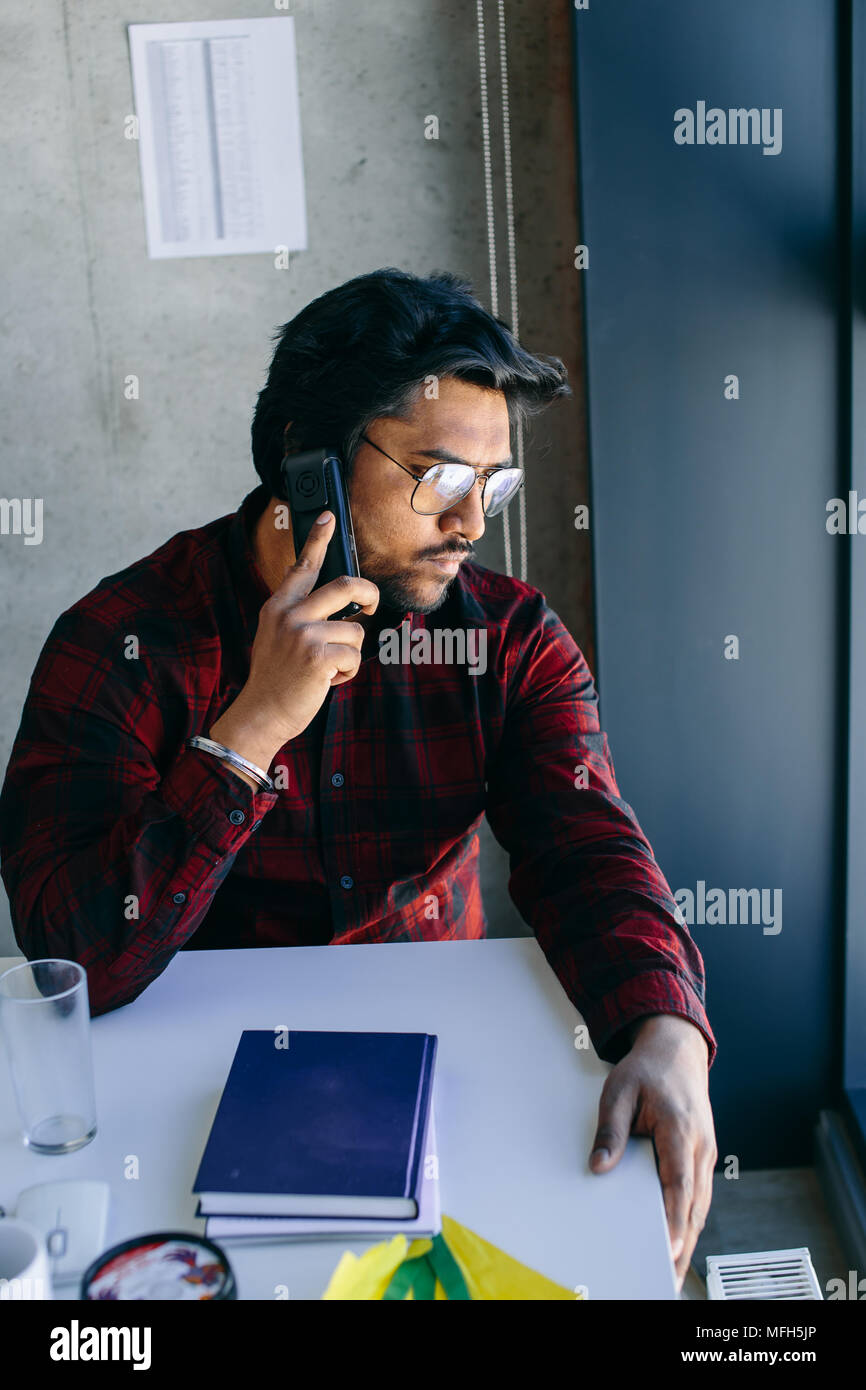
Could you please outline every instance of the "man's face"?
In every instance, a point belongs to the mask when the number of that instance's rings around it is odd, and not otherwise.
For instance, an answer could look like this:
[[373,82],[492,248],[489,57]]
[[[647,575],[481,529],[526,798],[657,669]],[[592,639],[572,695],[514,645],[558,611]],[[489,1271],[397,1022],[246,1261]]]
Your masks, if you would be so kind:
[[380,588],[380,604],[389,604],[398,610],[429,614],[441,605],[457,571],[453,562],[471,556],[473,543],[485,532],[479,482],[465,499],[436,515],[422,516],[410,506],[414,482],[393,458],[419,478],[437,462],[468,462],[478,471],[510,463],[509,418],[504,394],[450,377],[439,381],[439,399],[419,399],[405,421],[382,416],[369,426],[365,434],[392,458],[388,458],[363,440],[356,453],[348,490],[360,572]]

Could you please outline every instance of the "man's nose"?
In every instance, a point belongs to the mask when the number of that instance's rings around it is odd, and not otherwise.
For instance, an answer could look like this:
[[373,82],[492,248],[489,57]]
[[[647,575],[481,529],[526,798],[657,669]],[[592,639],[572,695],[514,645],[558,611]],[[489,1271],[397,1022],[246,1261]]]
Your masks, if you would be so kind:
[[450,531],[460,531],[471,543],[477,540],[483,535],[485,528],[485,521],[482,502],[483,479],[479,479],[466,497],[443,513],[440,519],[441,530]]

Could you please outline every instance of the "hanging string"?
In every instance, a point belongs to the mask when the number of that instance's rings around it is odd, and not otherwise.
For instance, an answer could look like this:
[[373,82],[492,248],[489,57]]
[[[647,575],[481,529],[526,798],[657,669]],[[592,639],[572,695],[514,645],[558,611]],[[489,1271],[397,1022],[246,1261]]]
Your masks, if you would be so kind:
[[[498,0],[498,17],[505,184],[507,252],[510,289],[511,327],[515,339],[519,334],[519,327],[513,191],[505,11],[504,0]],[[498,317],[498,283],[487,74],[487,63],[483,0],[476,0],[481,102],[482,134],[489,263],[491,312]],[[525,581],[527,576],[527,527],[525,487],[518,494],[520,548],[520,578]],[[509,577],[513,575],[510,523],[508,509],[502,513],[506,572]],[[518,424],[516,432],[516,462],[519,467],[524,467],[524,446],[522,425]]]
[[483,152],[488,241],[491,311],[494,316],[498,315],[498,289],[497,278],[491,154],[490,147],[489,113],[487,83],[485,33],[483,9],[483,0],[476,0],[478,38]]
[[[519,324],[511,148],[505,12],[504,0],[498,0],[501,88],[503,116],[503,130],[506,206],[506,221],[511,307],[511,325],[514,336],[519,339]],[[527,547],[526,492],[523,487],[518,494],[520,538],[520,578],[525,582],[527,575]],[[522,425],[518,424],[516,435],[517,465],[522,468],[524,464],[523,435]],[[511,575],[510,564],[507,574]],[[510,539],[509,535],[509,559],[510,555]]]

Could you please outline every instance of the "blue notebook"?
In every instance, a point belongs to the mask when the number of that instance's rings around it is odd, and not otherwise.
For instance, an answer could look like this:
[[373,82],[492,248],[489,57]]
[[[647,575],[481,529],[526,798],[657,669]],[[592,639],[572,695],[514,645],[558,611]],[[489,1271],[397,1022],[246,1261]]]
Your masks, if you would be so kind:
[[437,1038],[425,1033],[387,1033],[245,1030],[241,1036],[192,1190],[199,1196],[199,1216],[304,1216],[415,1219],[423,1176],[423,1143],[429,1116]]

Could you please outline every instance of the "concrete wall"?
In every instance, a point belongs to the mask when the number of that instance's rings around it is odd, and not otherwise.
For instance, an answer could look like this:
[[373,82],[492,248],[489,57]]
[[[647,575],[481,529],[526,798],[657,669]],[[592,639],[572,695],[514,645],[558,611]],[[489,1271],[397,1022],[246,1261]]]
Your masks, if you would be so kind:
[[[127,23],[273,16],[274,7],[242,0],[190,0],[180,9],[166,1],[6,0],[0,24],[2,202],[0,216],[5,258],[3,336],[2,495],[44,498],[44,539],[26,547],[21,536],[0,536],[4,660],[0,672],[0,765],[5,768],[33,665],[56,615],[104,577],[156,548],[173,533],[232,511],[255,481],[249,451],[249,418],[269,360],[271,331],[322,291],[354,275],[388,264],[423,273],[445,267],[469,276],[485,305],[490,303],[475,6],[455,0],[379,0],[362,8],[342,0],[297,0],[294,4],[310,246],[277,272],[269,255],[150,261],[146,255],[137,144],[124,138],[124,119],[133,109],[126,27]],[[571,255],[577,236],[568,4],[506,0],[520,336],[529,349],[559,354],[568,365],[576,395],[536,421],[527,440],[528,581],[542,588],[594,665],[590,630],[590,558],[587,538],[573,529],[573,508],[587,498],[580,354],[580,278]],[[500,314],[509,318],[496,4],[485,0],[499,261]],[[506,893],[507,858],[487,833],[482,884],[492,931],[509,936],[523,929]],[[495,518],[477,549],[482,563],[503,569],[502,520]],[[0,905],[0,953],[14,949],[5,898]],[[141,379],[140,400],[126,401],[122,385],[130,372]],[[424,139],[424,116],[439,116],[440,140]]]

